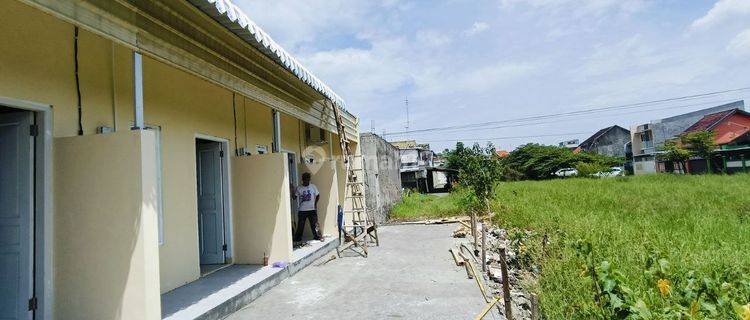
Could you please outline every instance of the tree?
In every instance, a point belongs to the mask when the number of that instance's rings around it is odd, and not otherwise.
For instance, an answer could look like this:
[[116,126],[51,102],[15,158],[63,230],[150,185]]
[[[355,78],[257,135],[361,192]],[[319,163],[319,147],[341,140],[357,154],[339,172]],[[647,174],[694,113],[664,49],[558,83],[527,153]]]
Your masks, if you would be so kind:
[[691,157],[691,151],[684,148],[675,140],[667,140],[664,144],[660,149],[663,153],[658,155],[659,159],[666,161],[670,161],[677,164],[682,172],[688,173],[686,163]]
[[458,142],[454,150],[447,150],[443,152],[443,154],[447,162],[446,166],[450,169],[459,170],[465,166],[465,160],[469,152],[470,154],[470,149],[465,147],[462,142]]
[[554,146],[548,146],[532,143],[519,147],[511,152],[508,157],[503,159],[504,165],[510,170],[516,171],[522,175],[524,179],[529,179],[536,180],[550,178],[555,171],[561,168],[574,167],[577,162],[576,155],[566,148]]
[[463,144],[459,142],[454,151],[447,153],[448,165],[459,170],[459,183],[472,191],[462,201],[463,206],[470,210],[471,220],[471,229],[474,240],[474,252],[478,255],[477,242],[478,244],[477,217],[476,211],[483,211],[488,215],[490,212],[490,201],[493,197],[494,186],[501,180],[502,174],[502,165],[498,158],[494,147],[490,142],[484,149],[478,144],[474,144],[472,148],[465,148]]
[[715,133],[711,131],[702,130],[688,133],[681,136],[681,140],[687,149],[692,152],[693,155],[698,156],[706,160],[708,174],[712,172],[711,165],[711,158],[717,147],[715,140]]
[[574,153],[570,150],[563,147],[542,145],[533,143],[520,146],[511,152],[508,157],[502,160],[505,167],[506,176],[513,176],[520,175],[520,179],[529,179],[536,180],[554,178],[553,174],[557,169],[577,167],[598,168],[597,172],[612,166],[623,164],[624,159],[594,153],[584,152]]

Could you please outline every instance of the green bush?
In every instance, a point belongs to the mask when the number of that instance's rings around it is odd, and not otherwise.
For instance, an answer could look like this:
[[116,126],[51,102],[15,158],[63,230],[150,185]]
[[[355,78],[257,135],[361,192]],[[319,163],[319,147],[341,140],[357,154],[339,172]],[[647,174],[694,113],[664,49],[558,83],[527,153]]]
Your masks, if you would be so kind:
[[590,163],[580,162],[576,165],[576,169],[578,172],[578,177],[593,177],[593,175],[602,172],[607,172],[610,168],[610,166],[600,163],[596,162]]

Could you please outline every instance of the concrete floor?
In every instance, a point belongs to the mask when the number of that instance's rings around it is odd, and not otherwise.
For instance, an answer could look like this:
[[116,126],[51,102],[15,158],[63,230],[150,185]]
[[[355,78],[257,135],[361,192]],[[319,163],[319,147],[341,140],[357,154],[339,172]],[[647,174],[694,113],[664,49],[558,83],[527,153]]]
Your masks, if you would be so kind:
[[369,258],[349,257],[334,260],[319,266],[329,255],[316,262],[263,295],[246,307],[226,319],[244,319],[380,319],[394,318],[413,319],[471,319],[485,306],[479,290],[474,281],[466,277],[465,269],[456,266],[448,250],[452,246],[462,240],[452,238],[452,231],[456,229],[456,224],[440,225],[397,225],[379,227],[381,246],[371,248]]

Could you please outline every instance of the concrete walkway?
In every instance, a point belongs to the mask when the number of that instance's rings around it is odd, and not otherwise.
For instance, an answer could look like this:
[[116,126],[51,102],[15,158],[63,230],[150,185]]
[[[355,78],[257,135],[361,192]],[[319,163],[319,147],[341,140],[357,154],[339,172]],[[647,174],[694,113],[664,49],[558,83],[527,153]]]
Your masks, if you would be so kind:
[[226,319],[383,319],[392,318],[415,319],[471,319],[483,308],[484,302],[474,281],[466,277],[465,269],[455,266],[448,249],[460,240],[452,238],[452,231],[456,229],[456,224],[442,225],[408,225],[386,226],[380,228],[381,247],[371,248],[369,258],[349,257],[334,260],[318,267],[325,257],[275,287],[243,309],[231,315]]

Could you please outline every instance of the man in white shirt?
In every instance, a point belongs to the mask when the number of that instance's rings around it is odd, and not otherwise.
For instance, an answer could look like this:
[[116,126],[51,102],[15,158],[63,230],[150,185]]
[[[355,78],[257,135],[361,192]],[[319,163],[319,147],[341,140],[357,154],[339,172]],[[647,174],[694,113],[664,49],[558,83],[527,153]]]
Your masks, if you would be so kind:
[[315,240],[322,240],[317,229],[318,227],[317,204],[320,198],[318,189],[315,185],[310,183],[311,175],[306,171],[302,176],[302,185],[297,187],[294,194],[294,198],[298,200],[298,215],[296,231],[294,237],[294,241],[301,241],[304,227],[305,227],[305,220],[309,220],[310,222],[312,234]]

